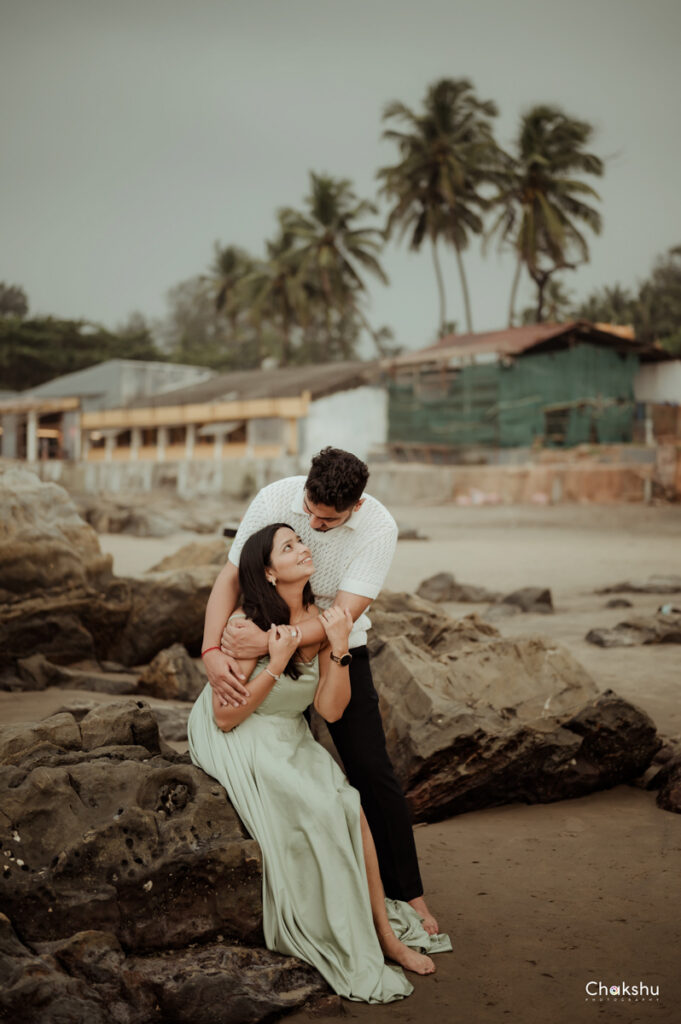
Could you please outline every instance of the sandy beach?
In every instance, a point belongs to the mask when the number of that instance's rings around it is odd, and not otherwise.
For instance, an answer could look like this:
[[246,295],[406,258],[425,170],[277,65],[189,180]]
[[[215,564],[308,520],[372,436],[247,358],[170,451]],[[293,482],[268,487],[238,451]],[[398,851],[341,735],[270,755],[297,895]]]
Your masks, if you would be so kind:
[[[452,937],[455,952],[436,957],[436,976],[414,979],[415,993],[406,1001],[381,1007],[345,1003],[345,1015],[359,1021],[495,1024],[502,1021],[544,1024],[578,1024],[583,1021],[674,1022],[681,1020],[680,938],[678,894],[681,889],[681,817],[656,808],[655,795],[630,785],[582,798],[548,805],[512,805],[465,814],[434,825],[418,826],[416,834],[426,893],[442,928]],[[535,584],[552,588],[555,615],[520,615],[495,623],[506,636],[540,632],[566,645],[589,671],[600,690],[611,688],[649,713],[664,736],[681,735],[681,652],[677,644],[604,649],[584,641],[589,628],[614,625],[628,614],[651,613],[666,600],[679,604],[680,597],[628,593],[633,609],[605,609],[607,598],[592,591],[623,580],[642,581],[655,574],[681,573],[681,510],[678,506],[581,506],[555,507],[413,507],[391,509],[401,524],[419,529],[428,540],[401,541],[386,585],[391,590],[414,590],[425,576],[448,569],[458,580],[504,591]],[[101,537],[102,548],[112,553],[117,574],[141,572],[192,538],[185,534],[154,540],[109,534]],[[39,693],[0,694],[0,709],[5,722],[36,720],[75,698],[115,699],[108,695],[53,689]],[[585,987],[589,983],[659,986],[659,998],[612,995],[588,998]],[[485,605],[445,605],[450,613],[460,617]],[[312,1018],[301,1012],[287,1019],[298,1024]]]

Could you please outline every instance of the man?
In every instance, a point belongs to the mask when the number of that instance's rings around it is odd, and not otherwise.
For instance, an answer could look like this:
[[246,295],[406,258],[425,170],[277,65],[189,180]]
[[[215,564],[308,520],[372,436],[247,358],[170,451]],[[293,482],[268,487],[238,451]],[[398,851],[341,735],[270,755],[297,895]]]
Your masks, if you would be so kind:
[[[369,475],[366,465],[351,453],[328,447],[314,458],[308,475],[282,479],[262,489],[249,506],[230,549],[228,561],[216,580],[207,605],[203,645],[204,661],[211,686],[226,704],[245,704],[249,696],[237,660],[267,654],[267,634],[250,621],[239,619],[223,627],[239,602],[238,565],[241,550],[247,538],[266,525],[277,522],[288,523],[310,549],[316,569],[312,581],[316,602],[322,609],[333,605],[350,610],[354,624],[349,640],[351,700],[340,721],[327,724],[351,784],[360,792],[362,805],[373,835],[386,896],[409,902],[423,919],[425,929],[432,935],[440,929],[425,902],[407,804],[389,759],[366,647],[366,631],[372,626],[366,611],[381,589],[394,553],[398,532],[394,519],[381,503],[363,492]],[[325,634],[320,621],[312,619],[299,625],[301,647],[321,642]]]

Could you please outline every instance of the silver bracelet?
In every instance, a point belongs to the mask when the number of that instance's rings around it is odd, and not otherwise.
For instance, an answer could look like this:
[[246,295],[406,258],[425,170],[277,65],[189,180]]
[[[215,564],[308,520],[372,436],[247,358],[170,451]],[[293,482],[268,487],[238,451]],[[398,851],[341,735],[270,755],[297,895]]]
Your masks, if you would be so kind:
[[277,682],[280,677],[280,675],[276,675],[272,672],[270,670],[268,667],[265,667],[265,671]]

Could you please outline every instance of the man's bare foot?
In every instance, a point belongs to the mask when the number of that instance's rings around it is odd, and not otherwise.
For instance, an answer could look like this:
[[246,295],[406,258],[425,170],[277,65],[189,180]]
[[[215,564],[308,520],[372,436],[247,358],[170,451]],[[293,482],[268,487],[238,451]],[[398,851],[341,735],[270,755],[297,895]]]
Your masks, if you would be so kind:
[[427,907],[424,897],[417,897],[407,902],[418,913],[422,920],[424,930],[430,935],[434,935],[439,933],[439,928],[438,923]]
[[396,962],[406,970],[422,975],[427,975],[435,973],[435,965],[430,958],[411,949],[399,940],[392,931],[379,934],[379,942],[386,957]]

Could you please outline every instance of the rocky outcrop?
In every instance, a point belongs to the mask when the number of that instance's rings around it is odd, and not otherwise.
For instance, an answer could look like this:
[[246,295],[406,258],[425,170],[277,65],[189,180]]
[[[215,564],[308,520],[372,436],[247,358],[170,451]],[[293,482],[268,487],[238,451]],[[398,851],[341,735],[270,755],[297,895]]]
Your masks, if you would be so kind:
[[98,705],[79,719],[63,712],[35,724],[0,729],[0,842],[2,869],[0,880],[0,965],[5,983],[0,999],[0,1016],[8,1020],[103,1022],[215,1021],[215,1006],[221,1007],[221,1021],[259,1021],[300,1005],[312,995],[329,991],[316,972],[298,961],[242,946],[263,945],[260,850],[247,835],[219,783],[162,743],[150,706],[140,700]]
[[598,594],[631,593],[672,594],[681,592],[681,576],[673,574],[669,575],[658,575],[652,576],[645,582],[633,582],[625,581],[594,591]]
[[215,566],[220,570],[225,564],[229,550],[230,543],[221,538],[216,538],[210,541],[192,542],[183,546],[177,551],[163,559],[149,570],[149,572],[164,572],[181,569],[190,569],[206,565]]
[[193,662],[183,645],[175,644],[166,650],[160,652],[142,672],[139,679],[139,692],[160,698],[190,701],[194,702],[205,686],[206,678]]
[[653,616],[643,616],[631,617],[611,628],[598,628],[589,631],[585,638],[588,642],[604,647],[615,647],[662,643],[681,643],[681,615],[659,613]]
[[502,596],[499,592],[492,591],[476,585],[457,582],[453,574],[449,572],[441,572],[421,582],[417,590],[417,595],[426,600],[434,602],[483,602],[500,600]]
[[508,639],[474,613],[456,621],[447,617],[436,606],[408,594],[384,594],[372,606],[373,629],[369,635],[372,663],[390,755],[416,821],[431,821],[465,811],[514,801],[545,802],[581,795],[638,777],[646,768],[660,745],[654,725],[646,714],[608,690],[601,695],[587,673],[564,647],[541,636]]
[[199,655],[206,606],[218,569],[214,566],[202,566],[194,569],[152,574],[125,580],[130,600],[129,610],[124,623],[115,637],[111,638],[103,650],[104,655],[127,666],[147,664],[160,651],[176,643],[182,644],[194,655]]
[[164,496],[163,512],[158,510],[158,502],[149,503],[149,499],[144,496],[119,498],[96,496],[78,498],[78,512],[98,533],[124,533],[141,537],[162,537],[185,531],[204,534],[218,532],[224,518],[224,503],[203,501],[185,504]]
[[19,940],[8,918],[0,913],[0,970],[4,983],[0,995],[0,1017],[9,1024],[26,1024],[27,1020],[50,1024],[111,1024],[112,1020],[121,1024],[222,1024],[253,1024],[274,1019],[306,1003],[339,1009],[340,999],[328,993],[328,988],[317,971],[293,957],[280,956],[263,949],[231,945],[218,936],[218,941],[160,953],[128,956],[112,932],[85,929],[59,941],[33,943],[33,950]]
[[499,614],[512,614],[518,611],[536,613],[553,613],[551,593],[548,588],[530,587],[521,588],[505,595],[476,585],[457,582],[451,572],[441,572],[421,582],[417,590],[417,596],[434,603],[449,602],[474,603],[491,602],[493,606],[486,614],[496,611],[495,605],[504,605],[499,610]]

